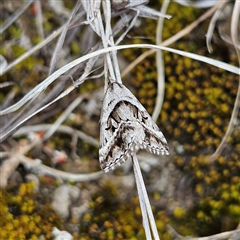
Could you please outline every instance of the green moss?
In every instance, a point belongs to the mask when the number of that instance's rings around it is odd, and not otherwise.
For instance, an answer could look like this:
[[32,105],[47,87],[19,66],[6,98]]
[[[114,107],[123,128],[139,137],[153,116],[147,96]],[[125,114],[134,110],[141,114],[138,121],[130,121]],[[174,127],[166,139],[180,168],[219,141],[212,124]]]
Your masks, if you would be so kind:
[[1,204],[0,213],[0,239],[38,239],[41,235],[45,236],[45,239],[52,239],[52,230],[54,226],[61,227],[61,222],[60,218],[56,215],[52,209],[49,204],[40,205],[36,198],[34,194],[34,185],[31,181],[30,183],[25,183],[20,185],[18,189],[14,190],[12,188],[10,192],[17,192],[15,193],[10,193],[9,191],[10,189],[0,190],[0,206]]
[[174,210],[174,217],[178,219],[179,219],[183,218],[186,214],[186,210],[180,207],[176,207]]
[[83,218],[82,223],[80,230],[80,239],[95,239],[98,235],[99,239],[144,239],[144,232],[140,223],[142,222],[138,199],[129,197],[127,201],[127,204],[121,201],[120,201],[116,187],[111,182],[106,182],[102,188],[93,195],[92,200],[89,205],[90,207],[90,213],[85,214]]
[[[31,56],[29,57],[17,65],[15,66],[15,70],[19,71],[24,69],[28,71],[33,70],[35,66],[37,63],[37,61],[35,57]],[[13,47],[12,45],[11,52],[12,52],[14,57],[16,58],[20,56],[24,53],[25,53],[25,49],[22,47],[18,45],[14,45]],[[36,79],[35,80],[36,82]]]

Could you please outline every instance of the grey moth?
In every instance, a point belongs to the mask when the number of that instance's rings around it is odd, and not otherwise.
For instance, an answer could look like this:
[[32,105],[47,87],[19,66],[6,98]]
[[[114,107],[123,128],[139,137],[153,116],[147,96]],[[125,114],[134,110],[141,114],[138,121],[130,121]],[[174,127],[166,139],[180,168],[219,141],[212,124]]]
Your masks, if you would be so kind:
[[169,154],[167,142],[163,134],[142,105],[130,91],[122,84],[115,82],[109,82],[104,98],[100,120],[100,144],[99,157],[101,168],[106,172],[113,170],[116,166],[120,165],[140,149],[145,149],[152,153],[160,155]]

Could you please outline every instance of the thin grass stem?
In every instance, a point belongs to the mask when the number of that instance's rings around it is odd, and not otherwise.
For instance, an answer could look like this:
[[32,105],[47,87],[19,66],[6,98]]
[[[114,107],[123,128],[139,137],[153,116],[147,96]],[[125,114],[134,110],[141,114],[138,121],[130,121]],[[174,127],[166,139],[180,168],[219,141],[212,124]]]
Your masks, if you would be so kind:
[[[147,213],[153,235],[155,240],[160,240],[160,237],[159,237],[156,225],[152,211],[148,196],[144,182],[140,168],[137,158],[136,154],[132,156],[132,157],[134,172],[136,180],[137,187],[139,195],[140,200],[144,206],[143,210],[143,214],[145,212],[145,208]],[[142,215],[145,216],[145,214]],[[146,221],[145,219],[144,221]],[[141,204],[140,205],[141,207]]]

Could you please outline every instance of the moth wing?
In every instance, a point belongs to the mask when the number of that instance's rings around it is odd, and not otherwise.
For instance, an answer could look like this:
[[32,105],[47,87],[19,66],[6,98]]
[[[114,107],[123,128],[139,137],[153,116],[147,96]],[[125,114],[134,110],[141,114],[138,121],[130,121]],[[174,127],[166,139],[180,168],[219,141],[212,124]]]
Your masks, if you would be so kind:
[[[155,123],[142,105],[137,99],[124,85],[114,82],[110,83],[104,97],[100,121],[100,145],[99,156],[101,167],[105,172],[114,169],[116,165],[120,165],[127,160],[130,155],[136,152],[139,148],[143,148],[152,153],[157,154],[168,154],[168,147],[166,139]],[[129,121],[123,120],[114,122],[112,115],[113,111],[116,111],[120,119],[126,119],[129,115]],[[110,128],[115,124],[116,126],[115,132]],[[122,105],[123,107],[117,107],[118,105]]]
[[138,121],[140,121],[144,131],[145,135],[144,142],[143,140],[144,146],[144,148],[148,151],[155,154],[162,155],[167,155],[169,154],[169,150],[168,145],[166,139],[163,134],[160,130],[159,128],[145,109],[143,110],[145,111],[139,111]]
[[120,165],[128,159],[132,153],[135,148],[134,149],[135,140],[134,142],[135,134],[134,136],[135,129],[132,123],[127,123],[127,124],[124,122],[119,125],[118,131],[114,132],[113,134],[104,145],[100,148],[99,153],[99,157],[101,168],[106,172],[110,171],[108,170],[112,170],[118,165]]
[[157,129],[150,128],[146,125],[142,124],[144,130],[145,136],[143,143],[143,148],[150,152],[154,154],[161,155],[167,155],[169,154],[169,150],[167,142],[164,136],[160,130],[155,130]]

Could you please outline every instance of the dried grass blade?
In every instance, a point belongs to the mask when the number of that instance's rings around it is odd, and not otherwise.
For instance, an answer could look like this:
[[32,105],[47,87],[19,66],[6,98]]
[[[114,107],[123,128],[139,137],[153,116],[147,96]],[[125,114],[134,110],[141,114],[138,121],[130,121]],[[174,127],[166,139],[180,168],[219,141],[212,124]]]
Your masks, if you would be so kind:
[[78,0],[71,14],[66,23],[67,24],[64,24],[62,32],[59,38],[55,49],[52,57],[50,65],[49,74],[47,75],[50,75],[55,71],[58,59],[65,39],[67,32],[69,28],[70,23],[78,10],[80,8],[81,4],[82,3]]

